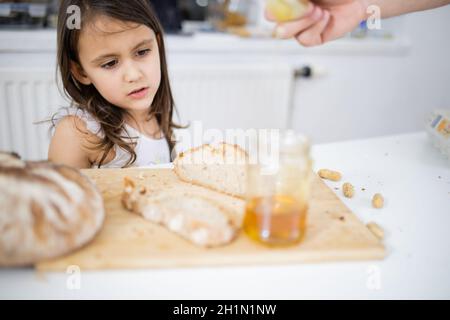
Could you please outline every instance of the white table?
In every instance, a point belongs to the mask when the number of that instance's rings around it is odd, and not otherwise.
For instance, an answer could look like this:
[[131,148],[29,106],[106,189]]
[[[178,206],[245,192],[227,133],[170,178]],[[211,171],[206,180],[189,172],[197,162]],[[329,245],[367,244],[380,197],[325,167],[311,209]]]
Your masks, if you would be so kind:
[[[363,140],[343,142],[315,146],[312,151],[316,170],[323,167],[337,169],[343,173],[344,180],[352,183],[356,188],[356,196],[352,199],[343,198],[340,191],[335,191],[354,213],[364,222],[375,221],[385,228],[386,234],[385,242],[388,252],[387,258],[381,261],[286,265],[154,270],[124,270],[91,272],[81,271],[79,289],[69,289],[73,275],[62,273],[37,274],[33,269],[0,269],[0,298],[49,298],[74,299],[81,298],[194,299],[243,299],[364,298],[372,299],[387,298],[450,298],[450,173],[450,163],[432,146],[425,133],[417,133]],[[370,198],[376,192],[380,192],[386,197],[385,207],[379,211],[370,207]],[[333,189],[341,183],[326,182]]]

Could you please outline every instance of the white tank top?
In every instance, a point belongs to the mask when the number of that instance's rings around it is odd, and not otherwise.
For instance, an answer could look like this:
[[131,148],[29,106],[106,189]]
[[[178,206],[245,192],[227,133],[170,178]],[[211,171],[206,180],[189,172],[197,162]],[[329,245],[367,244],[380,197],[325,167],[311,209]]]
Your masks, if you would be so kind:
[[[130,166],[134,167],[138,167],[162,164],[171,163],[169,147],[164,135],[161,139],[154,139],[143,134],[126,123],[125,126],[127,132],[123,135],[132,137],[128,139],[130,143],[137,143],[135,147],[136,157],[136,161]],[[82,109],[74,107],[70,107],[68,108],[61,108],[54,117],[55,121],[55,125],[63,118],[70,115],[78,117],[85,122],[87,129],[92,133],[102,138],[104,136],[100,125],[89,113]],[[126,165],[131,156],[128,152],[116,145],[114,147],[115,155],[114,159],[107,163],[102,164],[100,168],[121,168]],[[94,164],[91,168],[98,168],[98,164]]]

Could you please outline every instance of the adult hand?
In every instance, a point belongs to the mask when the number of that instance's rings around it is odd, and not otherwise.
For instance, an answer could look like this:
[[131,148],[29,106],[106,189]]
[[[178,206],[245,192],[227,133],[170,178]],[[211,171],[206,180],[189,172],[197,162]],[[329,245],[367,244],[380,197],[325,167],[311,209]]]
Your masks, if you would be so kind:
[[[317,0],[310,3],[308,8],[303,16],[295,20],[286,22],[277,22],[276,37],[284,39],[295,37],[298,42],[306,47],[319,45],[324,43],[341,37],[353,30],[358,26],[360,22],[366,19],[366,5],[364,0]],[[266,9],[266,17],[268,20],[275,21],[274,17]]]

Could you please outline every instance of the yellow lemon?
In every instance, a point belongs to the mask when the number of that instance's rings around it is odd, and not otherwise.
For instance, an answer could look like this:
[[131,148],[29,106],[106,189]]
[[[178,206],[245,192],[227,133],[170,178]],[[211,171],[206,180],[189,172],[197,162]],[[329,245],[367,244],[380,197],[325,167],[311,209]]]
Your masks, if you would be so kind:
[[308,7],[309,0],[267,0],[266,7],[268,11],[277,21],[282,22],[296,19],[303,15]]

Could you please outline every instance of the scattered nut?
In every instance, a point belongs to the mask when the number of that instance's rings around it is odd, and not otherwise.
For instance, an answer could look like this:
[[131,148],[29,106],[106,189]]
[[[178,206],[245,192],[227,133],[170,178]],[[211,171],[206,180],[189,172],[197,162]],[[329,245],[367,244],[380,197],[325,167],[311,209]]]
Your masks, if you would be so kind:
[[344,196],[348,198],[352,198],[354,195],[354,189],[353,185],[347,182],[343,184],[342,188]]
[[320,169],[318,172],[318,173],[321,178],[330,180],[335,181],[339,181],[341,178],[341,173],[340,173],[336,171],[325,169]]
[[384,231],[379,225],[374,222],[371,222],[366,225],[366,226],[377,238],[381,240],[384,239]]
[[384,199],[382,195],[378,193],[377,193],[373,196],[372,201],[372,206],[375,208],[382,208],[384,204]]

